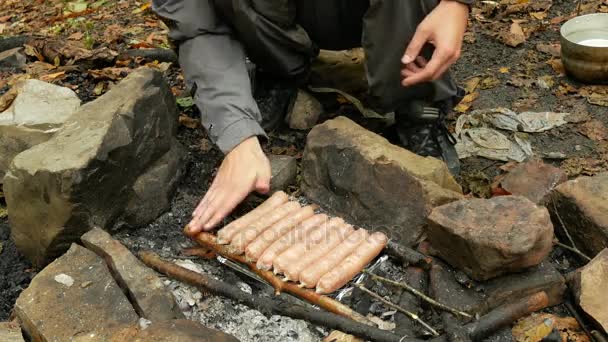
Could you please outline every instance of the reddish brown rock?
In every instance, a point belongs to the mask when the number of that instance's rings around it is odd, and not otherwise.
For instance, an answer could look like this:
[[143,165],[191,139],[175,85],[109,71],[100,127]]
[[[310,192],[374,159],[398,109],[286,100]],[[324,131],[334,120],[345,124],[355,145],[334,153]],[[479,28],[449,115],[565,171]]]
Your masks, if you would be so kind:
[[81,240],[86,247],[101,256],[107,263],[118,283],[129,296],[135,309],[139,315],[153,321],[169,320],[176,318],[184,318],[170,292],[166,290],[161,280],[155,272],[141,263],[124,245],[114,239],[106,232],[97,227],[82,236]]
[[509,172],[501,181],[502,188],[513,195],[526,197],[535,203],[544,203],[547,197],[556,186],[568,180],[565,172],[560,169],[544,163],[539,160],[533,160],[519,165]]
[[600,328],[608,333],[608,307],[606,304],[606,300],[608,292],[608,249],[605,249],[595,257],[591,262],[581,269],[577,271],[571,279],[570,284],[574,294],[575,301],[594,322]]
[[551,205],[549,206],[557,228],[557,232],[563,232],[555,211],[556,209],[572,237],[577,247],[591,256],[595,255],[608,246],[608,173],[603,173],[592,177],[581,177],[558,186],[552,195],[555,204],[555,209]]
[[490,199],[470,199],[458,201],[435,208],[429,217],[428,238],[437,254],[454,267],[461,269],[475,280],[487,280],[508,272],[518,272],[540,263],[552,250],[553,227],[547,210],[536,205],[526,198],[517,196],[503,196]]
[[109,341],[112,342],[121,342],[125,341],[136,342],[146,342],[150,341],[159,342],[173,342],[177,341],[182,342],[238,342],[237,338],[219,331],[207,328],[199,323],[189,320],[174,320],[155,322],[143,330],[137,325],[122,330],[116,333]]

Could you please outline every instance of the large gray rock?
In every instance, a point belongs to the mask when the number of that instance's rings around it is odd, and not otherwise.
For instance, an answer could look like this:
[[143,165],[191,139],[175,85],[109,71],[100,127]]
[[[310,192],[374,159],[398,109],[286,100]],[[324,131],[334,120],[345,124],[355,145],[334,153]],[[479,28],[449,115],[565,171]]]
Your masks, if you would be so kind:
[[34,341],[107,341],[117,330],[136,323],[139,318],[123,292],[115,282],[102,259],[93,252],[74,244],[65,255],[56,260],[38,274],[32,281],[29,287],[21,293],[15,304],[15,312],[25,331]]
[[1,52],[0,53],[0,68],[20,68],[26,65],[27,59],[23,51],[24,50],[21,46],[16,48],[11,49]]
[[323,106],[314,96],[307,92],[302,90],[299,90],[295,101],[286,119],[291,129],[302,130],[306,130],[310,129],[316,125],[323,110]]
[[302,163],[302,188],[307,196],[325,208],[359,225],[365,226],[373,230],[386,230],[392,239],[411,246],[421,237],[426,220],[433,207],[454,201],[462,198],[461,189],[449,172],[445,164],[437,159],[421,157],[397,146],[390,144],[387,140],[343,117],[338,117],[312,129],[308,136]]
[[608,308],[605,301],[608,290],[608,249],[605,249],[595,257],[591,262],[581,269],[577,270],[570,279],[575,301],[579,305],[598,327],[608,333]]
[[555,203],[555,207],[549,205],[558,232],[563,232],[560,219],[564,222],[577,247],[592,257],[608,246],[608,173],[603,173],[592,177],[581,177],[562,184],[553,192],[552,197]]
[[176,318],[184,318],[170,292],[166,290],[161,280],[155,272],[141,263],[124,245],[114,239],[106,232],[96,227],[82,236],[81,240],[88,249],[93,251],[105,260],[118,283],[128,295],[137,313],[148,320],[155,321],[170,320]]
[[490,199],[468,199],[451,203],[435,208],[429,217],[427,236],[435,251],[444,260],[453,266],[460,269],[476,280],[487,280],[509,272],[519,272],[539,264],[552,251],[553,227],[547,209],[536,205],[525,197],[515,196],[501,196]]
[[77,111],[80,105],[80,100],[71,89],[36,80],[27,80],[14,86],[17,96],[9,108],[0,114],[0,164],[0,184],[11,162],[16,155],[32,147],[50,139],[53,135],[70,116]]
[[[16,156],[4,179],[4,190],[9,211],[11,234],[18,248],[37,266],[43,265],[61,254],[83,234],[94,227],[108,229],[117,223],[125,222],[131,225],[143,225],[168,206],[168,202],[162,202],[171,193],[176,178],[180,175],[179,164],[174,158],[181,153],[174,136],[176,131],[177,111],[175,100],[161,73],[147,68],[142,68],[126,78],[97,100],[83,105],[49,141],[38,145]],[[136,210],[143,204],[152,202],[153,210],[151,214]],[[141,179],[147,173],[149,178]]]
[[270,161],[272,174],[271,175],[271,192],[279,191],[280,190],[285,190],[289,186],[295,183],[297,175],[297,159],[291,156],[275,155],[269,155],[268,157]]

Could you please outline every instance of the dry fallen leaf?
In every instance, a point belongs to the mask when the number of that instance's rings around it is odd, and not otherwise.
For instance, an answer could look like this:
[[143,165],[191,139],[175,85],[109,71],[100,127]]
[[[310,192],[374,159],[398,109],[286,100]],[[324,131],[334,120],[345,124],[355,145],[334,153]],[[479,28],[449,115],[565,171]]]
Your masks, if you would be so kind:
[[579,88],[579,94],[586,98],[588,102],[595,105],[604,106],[608,106],[608,86],[601,86],[586,86]]
[[479,96],[480,94],[477,92],[472,92],[474,93],[467,94],[463,99],[454,109],[456,112],[460,113],[464,113],[468,111],[471,107],[472,106],[472,102],[476,100]]
[[540,341],[551,333],[555,327],[559,332],[563,341],[578,342],[590,342],[589,338],[582,329],[575,318],[571,317],[561,317],[550,314],[534,314],[518,321],[512,330],[513,338],[514,342],[535,342]]
[[499,72],[503,74],[509,73],[510,69],[509,67],[501,67],[500,69],[499,67]]
[[543,53],[549,54],[553,57],[558,58],[561,56],[561,44],[559,43],[551,43],[547,44],[543,43],[540,43],[536,45],[536,49],[539,51]]
[[465,81],[465,83],[464,88],[467,94],[473,93],[477,88],[481,81],[481,78],[479,77],[473,77]]
[[180,115],[178,120],[181,125],[191,129],[195,129],[199,127],[200,123],[200,121],[196,119],[194,119],[186,115]]
[[579,126],[579,132],[584,135],[590,139],[595,141],[599,141],[608,140],[608,131],[602,122],[598,120],[594,119],[586,122]]

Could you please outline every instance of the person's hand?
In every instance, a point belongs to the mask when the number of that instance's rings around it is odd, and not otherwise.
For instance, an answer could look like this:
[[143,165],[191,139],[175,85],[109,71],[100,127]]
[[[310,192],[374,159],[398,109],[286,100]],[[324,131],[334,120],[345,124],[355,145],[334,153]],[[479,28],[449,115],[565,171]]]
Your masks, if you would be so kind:
[[226,155],[210,188],[192,215],[194,219],[189,223],[186,233],[192,236],[204,231],[208,231],[214,228],[223,219],[251,192],[267,193],[270,188],[271,170],[270,163],[263,151],[256,136],[242,142]]
[[[460,56],[464,34],[467,26],[469,9],[467,5],[451,0],[442,0],[437,6],[418,26],[415,34],[406,50],[402,60],[404,67],[401,73],[403,79],[401,84],[405,87],[439,79]],[[430,62],[421,56],[421,52],[426,43],[434,45],[435,49]]]

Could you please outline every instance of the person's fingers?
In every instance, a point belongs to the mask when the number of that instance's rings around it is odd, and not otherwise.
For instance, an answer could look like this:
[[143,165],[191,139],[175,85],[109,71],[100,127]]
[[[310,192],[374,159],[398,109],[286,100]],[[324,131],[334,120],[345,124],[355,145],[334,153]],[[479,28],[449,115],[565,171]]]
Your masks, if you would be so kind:
[[408,64],[414,62],[419,55],[423,47],[429,39],[430,32],[423,26],[419,26],[414,35],[408,46],[402,59],[402,64]]
[[433,54],[431,59],[423,69],[419,72],[411,76],[404,79],[402,83],[405,86],[411,86],[417,84],[434,80],[438,78],[438,74],[442,69],[445,66],[449,67],[452,63],[453,59],[455,55],[451,50],[447,49],[437,48]]
[[264,170],[260,172],[257,177],[254,186],[254,190],[259,193],[264,194],[268,193],[270,191],[271,183],[271,170],[269,166],[268,168],[264,168]]
[[418,56],[415,61],[417,65],[421,68],[424,68],[427,64],[428,62],[425,57],[422,56]]
[[212,229],[216,226],[229,214],[233,211],[240,202],[248,195],[250,191],[246,190],[244,191],[235,191],[228,193],[218,200],[221,204],[218,208],[213,215],[204,226],[204,230],[208,230]]
[[404,69],[404,70],[408,70],[414,72],[414,73],[422,71],[423,67],[418,66],[415,61],[414,63],[410,63],[405,66]]
[[410,77],[417,73],[409,69],[403,69],[401,72],[402,77],[406,78],[409,77]]

